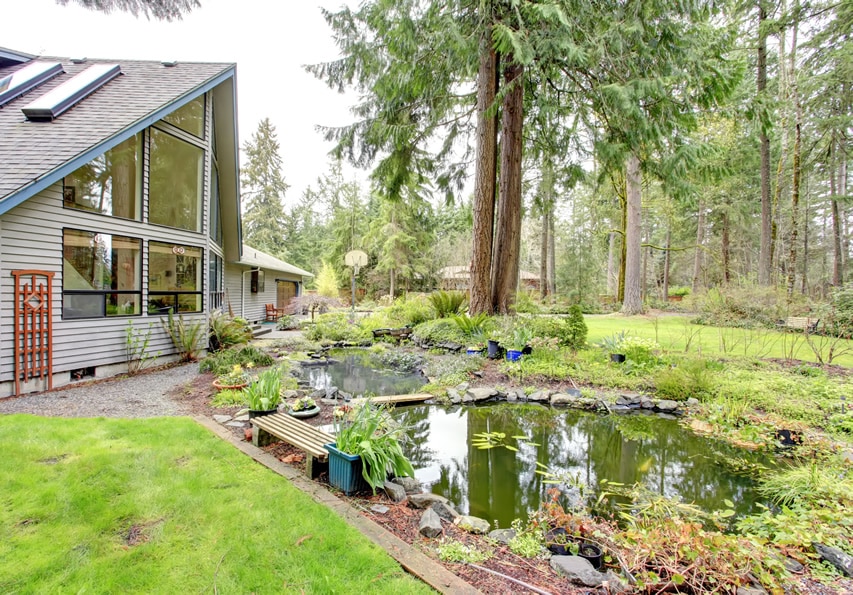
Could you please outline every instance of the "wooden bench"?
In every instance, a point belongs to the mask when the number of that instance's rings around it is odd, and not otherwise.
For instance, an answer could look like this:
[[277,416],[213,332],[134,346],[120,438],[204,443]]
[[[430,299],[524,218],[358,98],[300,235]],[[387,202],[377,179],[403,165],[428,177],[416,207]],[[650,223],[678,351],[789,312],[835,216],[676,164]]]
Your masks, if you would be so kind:
[[812,333],[816,333],[820,319],[815,318],[805,317],[788,317],[787,319],[778,321],[777,323],[777,327],[787,330],[797,330]]
[[276,438],[294,446],[306,453],[306,474],[313,479],[320,472],[319,464],[328,464],[328,453],[322,445],[335,442],[335,437],[285,413],[278,413],[270,415],[251,419],[254,428],[252,442],[257,447],[266,446]]

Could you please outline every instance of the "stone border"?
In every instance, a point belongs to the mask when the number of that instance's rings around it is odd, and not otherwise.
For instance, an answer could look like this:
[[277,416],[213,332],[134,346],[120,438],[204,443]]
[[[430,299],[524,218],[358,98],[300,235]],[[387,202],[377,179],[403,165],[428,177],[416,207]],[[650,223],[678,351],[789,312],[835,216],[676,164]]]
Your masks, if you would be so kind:
[[281,462],[273,456],[247,442],[236,439],[232,432],[215,421],[202,416],[195,415],[192,419],[257,462],[287,479],[298,489],[311,496],[313,500],[328,507],[375,544],[382,548],[408,572],[422,581],[440,592],[467,595],[477,595],[481,592],[444,567],[371,520],[365,517],[355,508],[319,484],[309,480],[296,469]]

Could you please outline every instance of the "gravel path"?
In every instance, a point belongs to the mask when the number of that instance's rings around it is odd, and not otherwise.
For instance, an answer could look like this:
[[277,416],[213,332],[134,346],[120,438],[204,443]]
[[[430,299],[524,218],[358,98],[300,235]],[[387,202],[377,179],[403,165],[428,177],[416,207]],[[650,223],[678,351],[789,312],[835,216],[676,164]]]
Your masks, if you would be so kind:
[[157,370],[147,371],[132,377],[113,378],[90,382],[40,393],[32,393],[18,397],[0,398],[0,414],[27,413],[50,417],[99,417],[136,418],[185,415],[191,413],[187,405],[177,402],[172,396],[181,392],[198,374],[198,363],[190,363]]

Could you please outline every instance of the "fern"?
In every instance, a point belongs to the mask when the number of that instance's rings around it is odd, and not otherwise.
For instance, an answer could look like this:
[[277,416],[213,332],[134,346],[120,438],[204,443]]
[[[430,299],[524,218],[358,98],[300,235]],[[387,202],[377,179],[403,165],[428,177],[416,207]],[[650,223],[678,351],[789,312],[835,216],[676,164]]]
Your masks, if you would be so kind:
[[445,291],[441,290],[431,294],[428,298],[438,318],[444,318],[460,313],[468,300],[464,292],[458,291]]

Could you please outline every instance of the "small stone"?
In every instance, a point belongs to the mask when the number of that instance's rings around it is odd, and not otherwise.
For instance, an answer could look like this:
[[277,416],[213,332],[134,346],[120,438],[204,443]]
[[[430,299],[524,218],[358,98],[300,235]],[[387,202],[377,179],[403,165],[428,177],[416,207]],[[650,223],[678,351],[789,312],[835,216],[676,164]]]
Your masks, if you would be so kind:
[[282,396],[285,400],[286,399],[294,398],[299,396],[299,392],[295,390],[286,390],[282,392]]
[[546,390],[537,390],[527,396],[527,400],[531,402],[541,402],[548,401],[551,395],[550,391]]
[[567,393],[556,393],[550,397],[550,401],[551,405],[566,405],[573,404],[577,399],[573,396]]
[[238,421],[230,421],[223,424],[228,427],[243,428],[245,427],[245,423]]
[[690,408],[697,407],[701,404],[700,403],[698,399],[694,398],[690,397],[692,398],[688,398],[686,402],[686,406]]
[[441,534],[443,530],[440,518],[435,511],[431,509],[427,509],[422,516],[419,523],[419,533],[429,538],[434,538]]
[[843,574],[848,577],[853,577],[853,557],[836,548],[818,543],[813,543],[813,547],[823,560],[827,561],[839,570]]
[[386,481],[383,486],[386,493],[391,500],[396,503],[404,501],[407,497],[405,488],[402,486],[392,482]]
[[646,398],[640,404],[641,408],[646,409],[653,409],[656,407],[655,406],[654,402],[650,399]]
[[371,506],[370,510],[375,513],[380,514],[386,514],[389,512],[390,508],[387,506],[379,504],[374,504],[376,505]]
[[240,415],[235,415],[233,418],[234,421],[242,422],[246,422],[249,421],[249,417],[248,412],[247,413]]
[[447,391],[448,398],[451,404],[458,404],[462,402],[462,397],[458,391],[452,388],[448,388]]
[[497,391],[493,388],[484,387],[482,388],[469,388],[466,393],[464,400],[470,397],[470,400],[477,402],[486,400],[492,397],[497,395]]
[[431,507],[436,502],[441,502],[450,505],[449,500],[439,495],[431,493],[422,493],[420,494],[411,494],[408,499],[409,504],[414,508],[423,509]]
[[223,424],[226,422],[231,421],[231,416],[227,415],[215,414],[214,416],[213,414],[213,419],[218,423]]
[[507,402],[515,402],[519,400],[518,396],[518,392],[514,391],[511,390],[507,392],[506,399]]
[[462,529],[474,534],[487,534],[490,529],[490,523],[483,519],[477,517],[466,515],[461,515],[455,519],[454,523]]
[[512,539],[516,536],[517,532],[513,529],[497,529],[489,532],[488,537],[502,544],[506,544]]
[[589,587],[594,587],[599,586],[605,581],[605,575],[595,570],[589,561],[579,556],[565,556],[555,555],[550,558],[550,567],[557,572],[566,576],[570,582],[577,584],[582,584]]
[[753,587],[739,586],[736,592],[736,595],[767,595],[767,592],[763,588],[759,587]]
[[676,401],[664,399],[657,403],[657,409],[661,411],[668,412],[674,411],[678,409],[678,404]]
[[449,522],[455,522],[455,519],[461,515],[451,505],[441,502],[436,502],[432,504],[431,509],[435,511],[439,516],[441,518]]
[[469,389],[470,385],[468,382],[462,382],[455,387],[455,389],[461,393],[465,392]]
[[325,398],[330,399],[334,399],[336,396],[338,392],[338,388],[333,386],[326,389]]
[[629,405],[633,404],[637,404],[641,403],[644,398],[643,396],[637,393],[629,392],[622,392],[619,396],[626,400]]
[[616,398],[615,404],[621,406],[626,406],[631,405],[632,401],[624,396],[621,395]]
[[392,479],[392,482],[401,486],[404,488],[407,494],[415,494],[421,492],[421,483],[414,478],[410,477],[396,477]]
[[797,574],[804,572],[804,566],[798,561],[789,557],[783,558],[783,563],[785,567],[789,572]]

